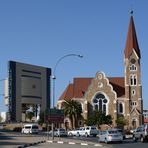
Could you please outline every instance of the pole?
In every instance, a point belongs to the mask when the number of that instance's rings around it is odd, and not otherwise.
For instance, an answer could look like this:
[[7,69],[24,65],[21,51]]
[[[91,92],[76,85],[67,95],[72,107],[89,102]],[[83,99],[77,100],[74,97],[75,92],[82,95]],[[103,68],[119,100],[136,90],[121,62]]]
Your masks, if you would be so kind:
[[[83,57],[82,55],[74,54],[69,54],[65,55],[60,58],[59,59],[56,63],[54,68],[53,71],[52,80],[53,78],[53,109],[55,106],[54,107],[55,95],[55,85],[56,75],[55,71],[56,73],[56,69],[61,60],[62,60],[67,57],[72,56],[76,56],[80,58],[84,58]],[[52,123],[52,140],[54,140],[54,123]]]
[[58,65],[61,61],[67,57],[74,56],[81,58],[83,58],[83,56],[78,54],[68,54],[66,55],[65,55],[60,58],[59,59],[56,63],[53,70],[53,76],[52,74],[53,84],[53,108],[54,108],[55,94],[55,86],[56,74],[56,70]]
[[54,140],[54,123],[52,123],[52,140]]

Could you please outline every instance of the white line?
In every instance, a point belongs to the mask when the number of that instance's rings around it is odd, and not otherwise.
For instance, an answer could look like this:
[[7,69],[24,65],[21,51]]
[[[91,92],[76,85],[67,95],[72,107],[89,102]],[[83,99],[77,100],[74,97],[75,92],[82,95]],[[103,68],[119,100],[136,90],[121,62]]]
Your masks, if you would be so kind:
[[86,143],[81,143],[81,145],[89,145]]
[[53,143],[53,141],[49,141],[49,140],[46,142]]
[[70,145],[76,144],[74,142],[70,142],[67,144],[72,144]]
[[59,143],[63,144],[65,142],[61,141],[57,141],[57,143]]
[[94,146],[103,146],[100,144],[94,144]]

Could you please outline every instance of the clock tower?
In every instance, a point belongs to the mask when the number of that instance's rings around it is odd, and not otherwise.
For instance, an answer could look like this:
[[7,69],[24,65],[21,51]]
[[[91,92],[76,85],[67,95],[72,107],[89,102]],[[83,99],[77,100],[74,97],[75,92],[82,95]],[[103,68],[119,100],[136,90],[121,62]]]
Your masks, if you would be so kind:
[[142,113],[143,115],[143,109],[142,92],[141,77],[140,66],[140,62],[141,56],[137,38],[134,22],[133,16],[131,13],[130,19],[127,37],[126,44],[124,52],[124,56],[125,74],[125,117],[128,121],[130,127],[133,128],[134,128],[142,124],[143,122]]

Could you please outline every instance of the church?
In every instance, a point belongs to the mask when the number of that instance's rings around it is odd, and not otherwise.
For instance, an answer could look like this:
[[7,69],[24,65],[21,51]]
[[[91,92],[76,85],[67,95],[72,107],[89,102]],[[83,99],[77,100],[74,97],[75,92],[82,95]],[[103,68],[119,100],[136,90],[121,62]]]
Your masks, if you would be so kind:
[[[125,127],[129,129],[137,127],[143,123],[143,107],[142,92],[140,62],[141,58],[140,49],[138,43],[135,26],[134,21],[133,14],[131,13],[129,25],[125,47],[123,56],[124,64],[124,77],[107,77],[104,72],[100,71],[96,72],[95,77],[90,78],[80,77],[73,78],[73,82],[68,85],[60,97],[57,103],[57,109],[61,109],[63,105],[62,105],[65,100],[75,100],[81,103],[83,113],[82,114],[85,121],[90,115],[90,110],[100,110],[107,115],[111,115],[113,120],[112,127],[116,127],[116,121],[119,116],[123,116],[126,120],[128,124]],[[64,121],[65,126],[68,127],[70,126],[70,122],[68,118],[65,118]],[[78,126],[83,126],[83,121],[78,121]]]

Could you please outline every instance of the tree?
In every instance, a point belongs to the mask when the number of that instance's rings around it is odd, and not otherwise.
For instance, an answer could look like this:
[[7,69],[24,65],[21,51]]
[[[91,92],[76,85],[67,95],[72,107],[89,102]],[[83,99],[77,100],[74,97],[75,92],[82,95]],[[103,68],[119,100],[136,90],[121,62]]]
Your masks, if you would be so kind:
[[122,127],[126,125],[127,124],[127,120],[122,116],[119,116],[116,121],[118,127]]
[[65,117],[68,117],[70,119],[72,128],[75,128],[76,126],[76,121],[77,121],[82,118],[82,114],[81,116],[82,112],[82,108],[81,105],[78,101],[72,100],[66,101],[65,99],[64,108],[64,113]]
[[96,111],[93,111],[86,121],[86,124],[89,125],[97,125],[98,127],[103,124],[108,124],[108,125],[112,124],[112,119],[111,115],[104,115],[106,114],[101,112],[103,111],[94,110]]

